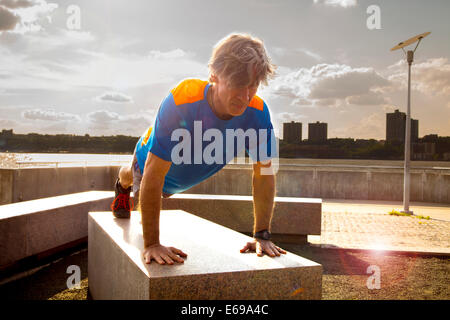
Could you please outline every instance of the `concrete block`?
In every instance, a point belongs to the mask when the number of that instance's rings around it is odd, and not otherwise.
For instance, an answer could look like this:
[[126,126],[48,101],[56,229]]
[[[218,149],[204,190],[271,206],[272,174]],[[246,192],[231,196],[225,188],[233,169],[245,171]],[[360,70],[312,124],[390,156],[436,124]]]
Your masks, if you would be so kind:
[[[180,209],[214,222],[236,231],[249,234],[253,232],[254,217],[253,210],[253,196],[220,195],[198,194],[186,194],[176,194],[169,198],[162,199],[162,208],[167,210]],[[306,241],[308,235],[321,235],[321,224],[322,200],[313,198],[275,197],[274,213],[273,213],[271,230],[275,241],[302,243]]]
[[114,197],[114,192],[90,191],[67,195],[22,202],[0,206],[0,269],[6,268],[24,258],[45,252],[87,237],[87,215],[90,210],[107,210]]
[[150,265],[145,263],[142,256],[143,244],[142,228],[139,212],[133,212],[130,219],[116,219],[108,212],[89,212],[89,225],[88,264],[89,290],[93,299],[169,299],[173,300],[222,299],[321,299],[322,273],[322,265],[290,253],[274,258],[267,256],[259,257],[254,253],[240,253],[240,249],[252,238],[227,228],[180,210],[162,210],[160,216],[160,240],[162,244],[179,248],[188,254],[183,264],[160,265],[153,261]]

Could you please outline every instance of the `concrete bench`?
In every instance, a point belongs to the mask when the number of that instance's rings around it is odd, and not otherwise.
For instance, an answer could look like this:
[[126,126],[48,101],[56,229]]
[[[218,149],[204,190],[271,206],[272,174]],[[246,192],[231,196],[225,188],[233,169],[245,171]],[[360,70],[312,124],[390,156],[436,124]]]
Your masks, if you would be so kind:
[[88,266],[89,292],[93,299],[160,299],[183,300],[210,299],[218,300],[227,299],[321,299],[322,271],[321,265],[291,253],[274,258],[267,256],[259,257],[254,253],[240,253],[240,249],[252,238],[181,210],[162,210],[160,216],[160,237],[161,243],[179,248],[188,254],[184,264],[160,265],[153,261],[146,265],[142,256],[143,243],[142,228],[139,212],[133,211],[130,219],[116,219],[108,212],[90,212],[88,219]]
[[[250,234],[253,232],[254,217],[253,210],[253,196],[219,195],[193,194],[176,194],[171,197],[162,199],[162,209],[170,210],[177,209],[183,210],[214,222],[239,232]],[[271,229],[274,241],[292,243],[307,243],[307,235],[321,235],[321,223],[322,199],[310,198],[275,197],[274,211],[272,220]]]
[[89,210],[108,210],[114,196],[114,192],[96,191],[84,192],[16,203],[0,206],[0,270],[5,270],[25,258],[38,255],[44,255],[48,251],[56,252],[60,248],[65,248],[87,240],[87,218]]

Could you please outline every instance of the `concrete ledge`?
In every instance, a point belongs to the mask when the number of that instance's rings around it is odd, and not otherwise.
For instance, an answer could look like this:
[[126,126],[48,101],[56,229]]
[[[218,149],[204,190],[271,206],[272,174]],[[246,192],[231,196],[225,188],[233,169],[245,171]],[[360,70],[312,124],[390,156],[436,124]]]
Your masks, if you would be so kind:
[[189,300],[209,299],[321,299],[322,271],[321,265],[288,252],[280,257],[272,258],[267,256],[259,257],[253,253],[240,253],[239,251],[251,238],[209,221],[179,210],[162,210],[160,217],[160,239],[162,244],[177,247],[188,254],[184,264],[160,265],[155,262],[146,265],[142,257],[143,239],[139,213],[133,212],[130,219],[115,219],[110,212],[89,212],[89,223],[88,264],[89,290],[93,299],[183,299]]
[[[253,230],[254,217],[253,210],[253,196],[219,195],[193,194],[187,194],[181,193],[162,200],[162,209],[170,210],[175,209],[181,209],[239,232],[248,234],[252,234]],[[321,227],[322,199],[311,198],[275,197],[275,201],[274,212],[272,220],[272,231],[274,241],[297,243],[303,243],[307,242],[307,235],[321,235]]]
[[75,243],[79,240],[87,237],[87,215],[90,210],[107,210],[114,196],[114,192],[90,191],[85,192],[17,203],[0,206],[0,270],[8,268],[24,258],[37,255],[56,248],[67,248],[63,246],[70,243]]

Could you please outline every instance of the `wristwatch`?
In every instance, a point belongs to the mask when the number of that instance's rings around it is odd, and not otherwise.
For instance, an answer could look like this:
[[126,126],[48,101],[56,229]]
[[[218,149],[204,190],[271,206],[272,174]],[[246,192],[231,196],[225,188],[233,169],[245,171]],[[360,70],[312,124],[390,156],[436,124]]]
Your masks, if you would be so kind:
[[270,240],[271,236],[270,232],[266,229],[259,231],[255,233],[254,232],[253,238],[258,239],[266,240]]

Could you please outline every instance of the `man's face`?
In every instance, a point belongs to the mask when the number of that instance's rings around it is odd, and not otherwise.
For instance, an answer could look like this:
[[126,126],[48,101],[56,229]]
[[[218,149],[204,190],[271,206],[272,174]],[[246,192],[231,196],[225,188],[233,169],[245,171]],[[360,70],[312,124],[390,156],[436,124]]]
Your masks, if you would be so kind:
[[218,77],[216,80],[216,84],[217,96],[219,104],[217,107],[220,108],[220,112],[227,115],[232,116],[238,116],[242,115],[245,111],[248,105],[256,93],[260,82],[255,81],[249,85],[245,86],[237,86],[232,84],[225,79]]

